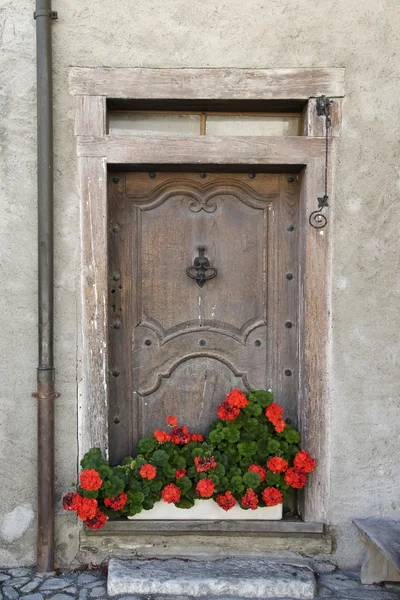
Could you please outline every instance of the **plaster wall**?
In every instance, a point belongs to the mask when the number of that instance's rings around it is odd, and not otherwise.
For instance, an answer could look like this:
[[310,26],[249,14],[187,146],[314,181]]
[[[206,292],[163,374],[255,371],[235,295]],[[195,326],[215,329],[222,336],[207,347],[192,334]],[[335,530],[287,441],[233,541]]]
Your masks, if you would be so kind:
[[[228,0],[159,0],[130,2],[126,0],[54,0],[53,7],[60,15],[54,26],[55,211],[55,344],[58,390],[62,395],[56,403],[56,483],[58,504],[64,488],[76,479],[77,410],[80,375],[80,225],[73,129],[73,104],[68,92],[68,67],[73,66],[157,67],[346,67],[346,81],[343,132],[337,151],[335,201],[329,212],[333,243],[332,319],[330,419],[330,489],[326,519],[337,535],[336,561],[349,568],[360,564],[363,549],[350,518],[371,515],[400,516],[400,439],[398,359],[399,353],[398,312],[400,289],[398,272],[400,243],[398,234],[400,175],[398,151],[400,120],[397,102],[399,90],[400,6],[397,0],[368,0],[362,3],[351,0]],[[30,394],[35,389],[37,276],[36,251],[36,130],[34,1],[0,0],[0,109],[1,291],[2,303],[1,318],[0,435],[0,566],[33,564],[35,560],[36,494],[36,405]],[[77,550],[78,528],[73,517],[60,513],[57,517],[59,563],[72,562]]]

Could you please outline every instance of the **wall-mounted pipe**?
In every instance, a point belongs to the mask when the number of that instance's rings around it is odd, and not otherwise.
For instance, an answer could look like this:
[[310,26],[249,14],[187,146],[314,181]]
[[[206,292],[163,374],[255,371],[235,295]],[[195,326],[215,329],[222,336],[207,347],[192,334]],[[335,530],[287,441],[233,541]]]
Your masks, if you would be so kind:
[[38,399],[38,525],[37,548],[37,570],[44,573],[54,571],[54,399],[60,395],[55,392],[55,375],[53,354],[53,130],[52,89],[52,44],[51,21],[58,16],[51,10],[51,0],[36,0],[36,9],[34,16],[36,23],[37,69],[37,168],[38,202],[38,352],[37,391],[32,395]]

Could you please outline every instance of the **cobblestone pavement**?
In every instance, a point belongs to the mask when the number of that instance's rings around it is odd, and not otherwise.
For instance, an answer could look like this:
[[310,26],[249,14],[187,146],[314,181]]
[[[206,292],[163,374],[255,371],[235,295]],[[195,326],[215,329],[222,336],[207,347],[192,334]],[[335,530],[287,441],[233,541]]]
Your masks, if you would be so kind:
[[[43,577],[36,575],[33,569],[24,568],[0,569],[0,600],[105,600],[109,598],[106,591],[107,578],[104,571],[93,570],[81,572],[60,572],[54,577]],[[392,584],[365,586],[361,585],[359,573],[343,571],[335,571],[330,573],[316,573],[319,591],[316,600],[400,600],[400,585]],[[144,598],[137,598],[133,596],[116,597],[116,600],[148,600]],[[174,600],[191,600],[186,597],[174,597]],[[155,600],[173,600],[166,596]]]

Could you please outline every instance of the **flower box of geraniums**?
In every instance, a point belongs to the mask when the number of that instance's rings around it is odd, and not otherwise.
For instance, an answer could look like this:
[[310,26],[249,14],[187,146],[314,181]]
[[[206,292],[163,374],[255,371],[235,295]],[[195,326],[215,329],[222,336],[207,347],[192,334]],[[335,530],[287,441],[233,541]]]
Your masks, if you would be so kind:
[[127,457],[119,466],[109,467],[98,448],[91,449],[81,461],[82,470],[77,488],[63,497],[63,508],[77,512],[79,518],[91,529],[101,529],[109,518],[124,517],[139,519],[172,519],[176,518],[217,519],[233,518],[278,519],[282,517],[282,503],[292,490],[304,487],[308,475],[314,470],[316,463],[305,450],[300,450],[300,434],[283,420],[283,409],[276,404],[270,391],[255,390],[245,393],[240,390],[232,390],[217,409],[218,419],[213,423],[205,440],[201,434],[192,433],[173,416],[167,417],[168,431],[157,430],[152,437],[143,438],[137,445],[135,458]]

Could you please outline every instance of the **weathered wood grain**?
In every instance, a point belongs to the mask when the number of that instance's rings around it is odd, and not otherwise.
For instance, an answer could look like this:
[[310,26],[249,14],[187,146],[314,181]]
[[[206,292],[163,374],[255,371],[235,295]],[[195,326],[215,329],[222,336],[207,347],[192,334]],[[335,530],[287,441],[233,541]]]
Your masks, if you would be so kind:
[[108,276],[107,299],[109,318],[109,349],[110,358],[108,407],[110,460],[112,464],[117,463],[128,454],[138,441],[135,428],[138,418],[137,402],[133,399],[132,374],[132,347],[131,340],[133,324],[137,324],[133,300],[137,294],[136,285],[132,264],[135,254],[132,231],[135,229],[134,208],[126,193],[126,173],[108,173]]
[[107,409],[108,353],[107,342],[107,299],[106,295],[107,283],[107,175],[105,158],[80,158],[79,169],[81,193],[81,235],[82,253],[81,268],[82,304],[83,386],[78,414],[78,426],[79,452],[81,457],[90,447],[100,447],[104,453],[108,454]]
[[361,580],[363,584],[370,584],[379,583],[385,581],[400,581],[400,521],[396,521],[388,518],[368,518],[364,519],[354,519],[353,521],[359,531],[360,536],[367,548],[367,554],[362,566],[361,573]]
[[75,136],[79,136],[83,135],[101,137],[106,134],[106,101],[104,97],[100,96],[77,96],[75,99]]
[[286,418],[290,418],[293,426],[297,427],[298,415],[298,326],[299,250],[298,246],[299,240],[298,228],[299,222],[299,187],[298,175],[282,174],[279,178],[279,197],[271,205],[269,213],[269,225],[267,250],[268,254],[268,311],[267,315],[268,337],[267,369],[268,379],[268,387],[271,387],[277,403],[284,407]]
[[240,99],[308,99],[322,94],[333,97],[340,97],[344,95],[344,68],[258,69],[158,69],[136,68],[88,68],[72,67],[70,71],[70,92],[74,95],[100,95],[113,98],[174,99],[225,99],[229,100]]
[[108,164],[221,164],[234,165],[239,164],[258,165],[306,165],[310,159],[325,157],[325,139],[306,137],[285,137],[209,136],[188,137],[184,136],[116,136],[112,135],[103,137],[78,137],[78,156],[106,156]]
[[[299,187],[295,176],[270,174],[200,173],[161,172],[153,173],[114,173],[109,176],[109,279],[111,375],[110,380],[110,455],[113,462],[133,453],[138,439],[164,426],[167,414],[174,414],[194,431],[206,434],[218,406],[228,390],[239,387],[272,388],[293,423],[297,422],[298,364],[297,330],[298,258],[298,221]],[[218,269],[218,276],[201,289],[187,276],[186,269],[193,261],[200,243],[206,244],[206,254]],[[293,273],[293,281],[286,278],[287,272]],[[114,320],[119,328],[112,328]]]
[[165,535],[194,535],[201,533],[218,535],[223,534],[272,534],[276,533],[287,534],[297,534],[322,535],[324,530],[323,522],[306,523],[298,519],[275,521],[198,521],[185,519],[172,521],[109,521],[101,531],[86,530],[85,534],[89,537],[93,536],[112,535],[131,536],[137,534],[161,533]]
[[309,225],[309,214],[317,208],[317,197],[323,195],[325,161],[320,159],[310,161],[302,175],[300,202],[300,251],[299,334],[300,368],[299,409],[300,429],[302,436],[302,447],[306,448],[318,461],[318,467],[310,477],[304,492],[300,508],[303,518],[307,521],[324,520],[326,516],[326,503],[329,487],[329,463],[327,453],[329,437],[328,417],[329,413],[328,378],[328,354],[331,317],[330,302],[330,246],[329,242],[330,224],[324,229],[318,231]]
[[[302,135],[310,137],[323,137],[326,135],[325,130],[325,117],[317,115],[316,104],[316,98],[310,98],[302,113]],[[331,124],[329,128],[329,137],[341,137],[342,124],[343,98],[331,98],[332,102],[330,106],[330,112]]]

